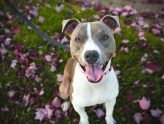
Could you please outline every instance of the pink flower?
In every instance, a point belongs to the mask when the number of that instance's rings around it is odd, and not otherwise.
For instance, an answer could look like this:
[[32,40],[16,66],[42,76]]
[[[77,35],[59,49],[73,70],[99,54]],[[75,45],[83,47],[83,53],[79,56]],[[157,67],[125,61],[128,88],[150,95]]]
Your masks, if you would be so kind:
[[152,28],[152,30],[150,30],[154,33],[152,34],[158,35],[162,32],[157,28]]
[[50,55],[45,55],[45,59],[47,62],[51,62],[52,58],[52,56]]
[[62,113],[58,108],[55,112],[55,116],[57,119],[61,118],[61,115]]
[[143,56],[142,56],[140,61],[143,63],[144,62],[146,62],[147,58]]
[[145,33],[143,32],[139,32],[138,35],[139,39],[142,40],[146,40],[145,35]]
[[16,34],[20,32],[20,29],[17,27],[13,29],[12,32]]
[[15,68],[15,66],[16,66],[18,61],[15,59],[16,60],[12,60],[12,62],[10,66],[11,68]]
[[60,108],[61,106],[61,100],[57,97],[55,97],[52,102],[52,106],[56,108]]
[[6,107],[0,109],[2,110],[0,111],[5,112],[9,112],[10,111],[8,107],[4,106]]
[[29,77],[34,75],[37,69],[35,63],[31,63],[29,67],[26,69],[25,73],[26,77]]
[[61,41],[61,43],[67,43],[69,41],[66,36],[64,36]]
[[6,38],[5,43],[5,45],[9,46],[11,42],[11,38]]
[[38,108],[36,112],[35,111],[35,115],[36,115],[34,119],[42,121],[47,117],[47,111],[46,110],[42,108]]
[[123,8],[127,11],[133,10],[134,9],[130,6],[132,5],[127,5]]
[[138,124],[140,124],[140,123],[143,119],[143,115],[142,117],[141,113],[135,113],[133,117],[135,122]]
[[162,37],[160,38],[161,42],[164,42],[164,38]]
[[120,15],[125,17],[129,15],[130,14],[126,11],[125,11],[121,13],[122,14]]
[[45,105],[45,109],[47,112],[47,118],[51,119],[50,118],[52,117],[53,113],[53,111],[50,107],[50,105]]
[[53,114],[53,110],[49,107],[51,106],[47,104],[46,106],[45,104],[45,109],[43,108],[37,108],[35,114],[36,115],[34,119],[42,121],[46,118],[51,119],[51,118]]
[[2,47],[4,48],[0,48],[0,52],[3,56],[4,55],[8,52],[6,48]]
[[114,11],[119,12],[123,11],[122,10],[122,8],[118,7],[117,6],[114,10]]
[[138,18],[137,22],[140,26],[144,26],[145,22],[144,22],[143,18],[139,17],[141,18]]
[[129,48],[127,47],[123,47],[122,45],[121,50],[123,52],[129,53],[127,52],[129,52]]
[[29,104],[30,100],[30,94],[26,94],[28,95],[24,95],[23,98],[23,103],[25,107]]
[[57,71],[56,70],[56,67],[53,65],[51,65],[50,71],[53,72]]
[[38,8],[34,8],[30,10],[29,9],[29,14],[30,14],[35,17],[38,16]]
[[136,27],[137,26],[136,22],[134,22],[129,26]]
[[114,33],[118,34],[121,33],[122,29],[121,31],[121,28],[117,27],[114,32]]
[[152,116],[155,117],[161,117],[159,116],[163,113],[162,112],[159,108],[153,110],[152,108],[150,111]]
[[55,9],[58,14],[63,8],[64,7],[63,4],[60,4],[56,6]]
[[160,72],[161,71],[161,67],[152,62],[149,61],[145,64],[146,68],[147,69],[148,69],[152,71],[153,72]]
[[150,100],[148,100],[143,96],[141,100],[139,100],[139,105],[141,109],[145,110],[149,109],[150,105]]
[[7,92],[7,96],[10,98],[12,98],[15,94],[16,92],[13,90],[11,90]]
[[63,78],[64,77],[60,74],[57,74],[57,80],[58,82],[62,82]]
[[42,88],[39,93],[40,96],[44,95],[44,91],[45,92]]
[[98,109],[95,111],[98,118],[100,118],[105,115],[103,110],[102,109]]
[[39,82],[43,79],[37,75],[35,77],[35,81],[38,82]]

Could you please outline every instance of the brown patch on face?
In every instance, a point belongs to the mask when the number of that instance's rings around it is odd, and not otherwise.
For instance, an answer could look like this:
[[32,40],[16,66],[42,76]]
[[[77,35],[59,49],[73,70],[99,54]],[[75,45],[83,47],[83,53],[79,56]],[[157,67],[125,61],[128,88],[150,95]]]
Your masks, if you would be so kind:
[[92,38],[96,44],[98,44],[103,54],[102,53],[102,58],[104,62],[108,61],[111,56],[115,51],[116,50],[115,41],[112,29],[111,29],[105,24],[102,22],[98,21],[96,22],[92,22],[91,25]]
[[70,58],[67,62],[66,67],[65,65],[63,80],[59,88],[59,90],[61,98],[66,99],[70,96],[71,100],[72,99],[72,95],[73,89],[71,85],[72,85],[71,82],[74,74],[74,70],[76,65],[76,61],[74,59]]

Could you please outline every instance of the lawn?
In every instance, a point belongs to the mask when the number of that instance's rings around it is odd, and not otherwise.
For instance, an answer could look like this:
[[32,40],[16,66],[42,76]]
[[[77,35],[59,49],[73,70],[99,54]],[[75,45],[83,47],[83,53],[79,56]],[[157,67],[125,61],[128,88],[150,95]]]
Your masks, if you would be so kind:
[[[164,35],[162,24],[164,15],[160,13],[139,13],[133,8],[129,6],[122,8],[104,8],[99,4],[93,4],[86,2],[74,1],[61,3],[57,1],[48,0],[45,2],[41,2],[37,0],[30,2],[24,0],[20,1],[16,0],[14,3],[37,27],[57,41],[62,43],[65,45],[69,45],[69,39],[61,33],[62,19],[77,18],[82,21],[91,21],[98,20],[102,15],[109,14],[119,15],[120,19],[121,30],[118,29],[115,34],[117,50],[116,55],[113,60],[113,65],[118,76],[120,87],[120,92],[115,106],[114,117],[118,124],[133,124],[137,123],[146,124],[164,124],[164,100],[163,96],[164,92],[164,63]],[[0,1],[0,67],[0,122],[7,124],[20,124],[24,123],[29,124],[36,124],[40,123],[47,124],[76,124],[80,118],[71,106],[67,113],[62,112],[60,107],[63,100],[60,99],[58,92],[58,88],[61,82],[64,67],[67,60],[70,56],[70,53],[60,48],[55,48],[48,44],[48,42],[40,37],[31,30],[3,1]],[[91,124],[104,124],[105,112],[103,105],[86,108]],[[145,109],[140,103],[144,100]]]

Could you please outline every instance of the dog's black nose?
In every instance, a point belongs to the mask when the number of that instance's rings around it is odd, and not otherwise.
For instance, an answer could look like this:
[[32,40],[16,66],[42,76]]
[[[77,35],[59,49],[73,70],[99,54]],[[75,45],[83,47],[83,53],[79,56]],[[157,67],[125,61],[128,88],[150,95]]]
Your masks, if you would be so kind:
[[97,61],[99,57],[99,55],[97,51],[93,50],[92,51],[90,50],[91,51],[86,51],[84,55],[85,59],[88,63],[89,64],[95,64]]

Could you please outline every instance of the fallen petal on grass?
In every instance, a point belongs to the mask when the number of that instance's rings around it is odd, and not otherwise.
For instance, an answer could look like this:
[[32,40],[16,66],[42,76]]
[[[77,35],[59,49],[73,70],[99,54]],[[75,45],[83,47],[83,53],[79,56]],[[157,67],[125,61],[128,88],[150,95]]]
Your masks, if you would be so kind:
[[41,24],[44,23],[45,19],[43,18],[45,17],[39,16],[38,20],[40,24],[41,22]]
[[56,108],[60,108],[61,106],[61,100],[57,97],[55,97],[52,102],[52,106]]
[[140,124],[143,119],[142,114],[140,113],[135,113],[133,117],[135,122],[138,124]]
[[139,104],[140,108],[144,110],[148,110],[150,106],[150,100],[146,99],[147,98],[143,96],[142,99],[139,100]]
[[97,117],[100,118],[105,115],[105,114],[102,109],[98,109],[96,110],[95,110]]
[[161,117],[159,116],[163,113],[162,112],[159,108],[155,109],[151,109],[150,111],[152,116],[155,117]]
[[47,111],[46,110],[42,108],[38,108],[35,113],[35,118],[34,119],[42,121],[47,117]]

